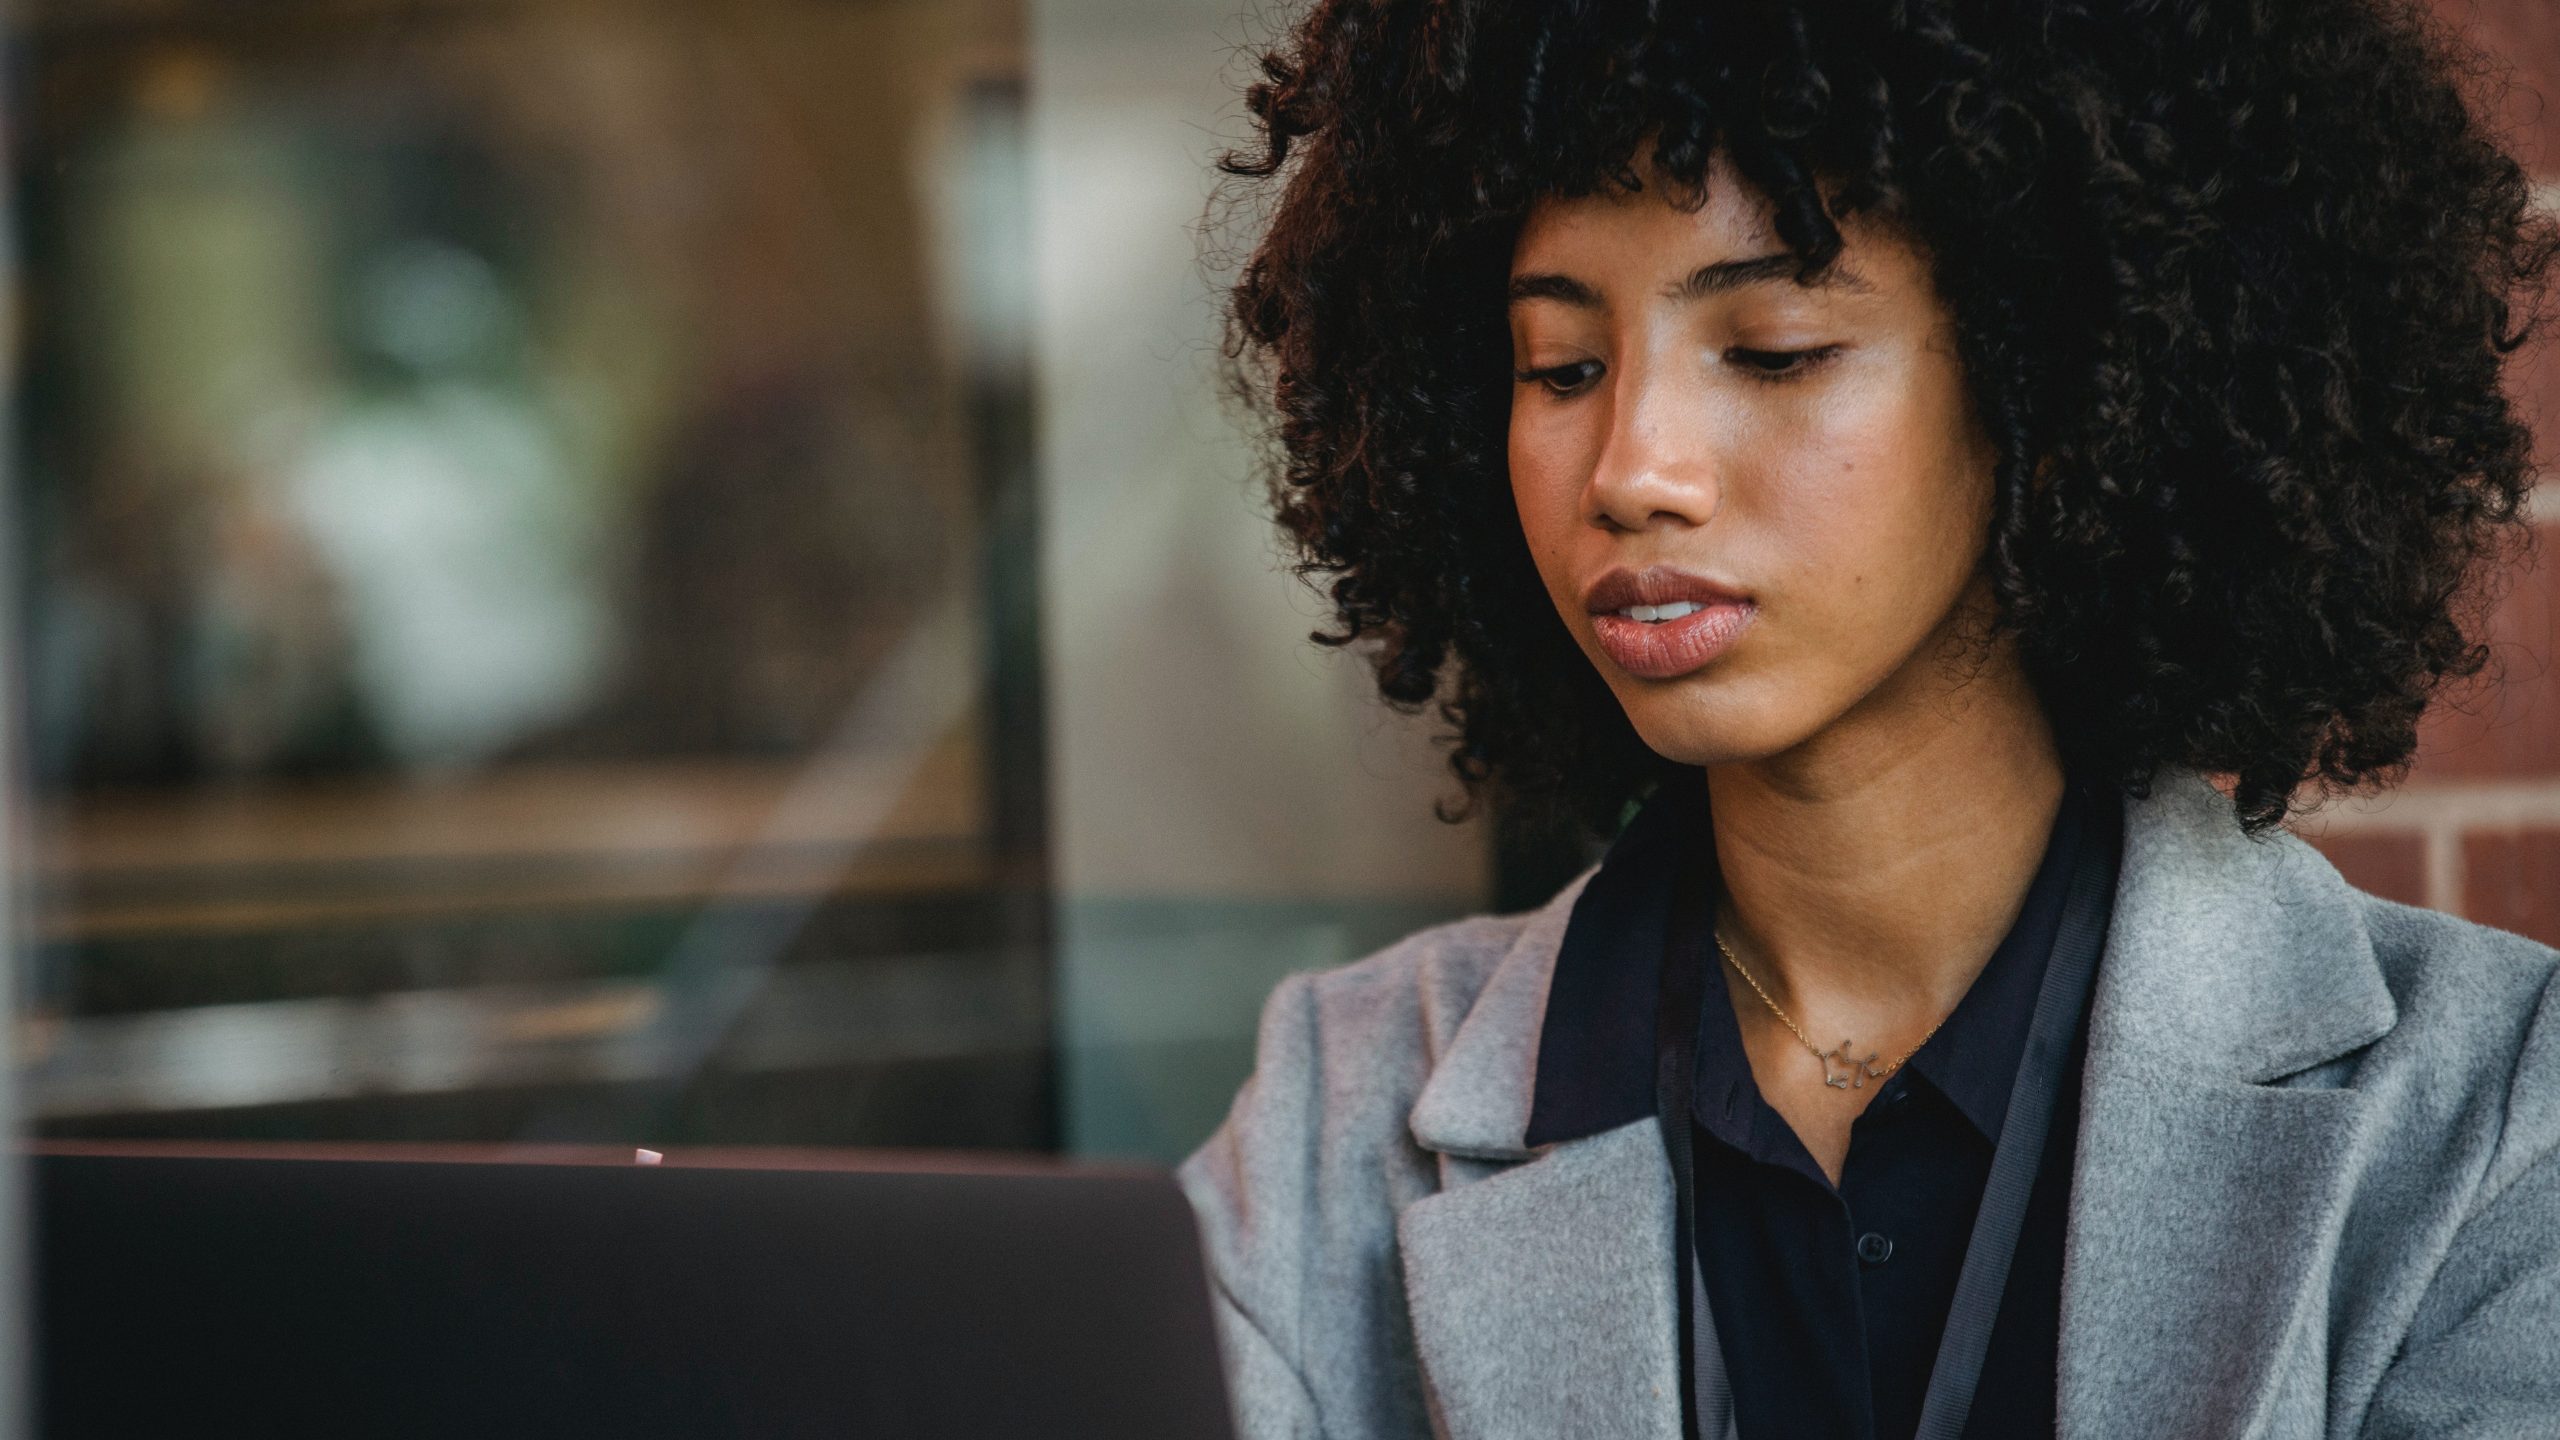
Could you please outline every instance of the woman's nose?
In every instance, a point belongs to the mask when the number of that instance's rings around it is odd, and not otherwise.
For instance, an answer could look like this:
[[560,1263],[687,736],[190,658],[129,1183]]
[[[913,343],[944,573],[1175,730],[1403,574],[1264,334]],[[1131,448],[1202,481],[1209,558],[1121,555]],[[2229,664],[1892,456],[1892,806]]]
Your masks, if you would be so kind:
[[1585,489],[1584,509],[1590,524],[1637,533],[1662,523],[1702,527],[1720,503],[1720,481],[1704,398],[1640,373],[1611,391],[1612,409],[1606,441]]

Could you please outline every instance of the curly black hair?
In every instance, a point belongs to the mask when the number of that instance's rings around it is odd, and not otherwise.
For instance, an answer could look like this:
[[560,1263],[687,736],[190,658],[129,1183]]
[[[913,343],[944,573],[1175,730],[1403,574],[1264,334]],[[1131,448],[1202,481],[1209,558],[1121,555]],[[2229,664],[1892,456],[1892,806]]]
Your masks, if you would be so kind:
[[1252,142],[1220,157],[1234,199],[1265,224],[1228,297],[1231,374],[1271,421],[1276,516],[1332,603],[1325,643],[1371,642],[1379,692],[1409,710],[1437,701],[1468,797],[1605,830],[1671,764],[1644,745],[1539,586],[1504,473],[1510,370],[1504,282],[1519,222],[1536,199],[1640,187],[1633,161],[1644,143],[1674,204],[1699,206],[1715,150],[1773,203],[1777,231],[1810,279],[1841,251],[1840,218],[1867,213],[1916,244],[1954,318],[1971,398],[2000,455],[1985,563],[2000,615],[2071,764],[2141,795],[2164,763],[2229,777],[2239,821],[2254,833],[2285,819],[2308,784],[2341,791],[2404,771],[2430,699],[2487,663],[2474,632],[2489,572],[2524,546],[2532,439],[2499,385],[2502,360],[2526,340],[2560,246],[2560,226],[2533,210],[2529,179],[2465,100],[2486,66],[2404,0],[1322,0],[1257,56]]

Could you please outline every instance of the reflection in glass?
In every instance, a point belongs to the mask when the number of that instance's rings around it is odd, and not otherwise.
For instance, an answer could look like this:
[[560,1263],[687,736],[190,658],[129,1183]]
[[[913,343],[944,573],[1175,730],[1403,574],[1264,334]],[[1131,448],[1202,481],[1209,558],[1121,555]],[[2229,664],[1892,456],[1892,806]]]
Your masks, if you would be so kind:
[[1041,1145],[1054,1141],[1023,362],[1019,18],[1012,3],[494,5],[165,1],[147,6],[35,5],[24,14],[19,189],[27,221],[26,650],[40,945],[25,1102],[45,1133]]

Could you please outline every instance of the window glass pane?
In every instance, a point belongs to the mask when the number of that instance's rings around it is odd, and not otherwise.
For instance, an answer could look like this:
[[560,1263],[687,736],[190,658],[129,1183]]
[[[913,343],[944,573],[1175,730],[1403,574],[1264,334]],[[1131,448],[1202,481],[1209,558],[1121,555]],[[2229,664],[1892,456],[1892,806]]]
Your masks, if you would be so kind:
[[1008,3],[278,4],[36,5],[22,33],[29,316],[22,507],[28,522],[24,646],[36,800],[36,974],[26,1108],[41,1133],[1039,1144],[1055,1141],[1033,604],[1025,375],[1022,366],[1021,18]]
[[1250,422],[1222,400],[1217,287],[1250,241],[1244,217],[1215,205],[1212,155],[1243,135],[1238,19],[1217,0],[1053,0],[1038,7],[1032,90],[1042,484],[1064,1136],[1080,1150],[1177,1158],[1218,1122],[1250,1064],[1253,1023],[1265,993],[1283,973],[1346,963],[1423,925],[1485,907],[1490,877],[1484,827],[1442,825],[1432,804],[1457,792],[1425,723],[1391,715],[1376,698],[1362,658],[1308,642],[1326,618],[1313,593],[1287,572],[1277,533],[1265,518]]
[[1201,0],[442,0],[54,1],[20,13],[25,347],[18,454],[33,956],[22,1070],[28,1125],[44,1136],[996,1146],[1177,1159],[1214,1124],[1249,1065],[1255,1011],[1279,974],[1343,961],[1488,898],[1483,833],[1430,817],[1452,785],[1420,730],[1376,705],[1360,661],[1306,643],[1320,617],[1264,518],[1255,451],[1218,374],[1219,268],[1242,241],[1213,216],[1211,156],[1236,131],[1233,14]]

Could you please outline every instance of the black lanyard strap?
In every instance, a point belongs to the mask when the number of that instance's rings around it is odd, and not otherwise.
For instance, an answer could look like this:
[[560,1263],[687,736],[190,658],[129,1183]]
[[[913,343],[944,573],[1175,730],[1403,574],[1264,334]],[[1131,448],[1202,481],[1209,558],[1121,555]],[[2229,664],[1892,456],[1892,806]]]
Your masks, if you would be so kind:
[[[1686,1359],[1682,1408],[1691,1440],[1734,1440],[1734,1421],[1729,1382],[1695,1244],[1696,1218],[1694,1139],[1685,1098],[1690,1088],[1704,972],[1694,957],[1698,915],[1708,891],[1686,875],[1673,901],[1656,1010],[1657,1118],[1675,1181],[1675,1249],[1677,1272],[1686,1277],[1687,1304],[1680,1309],[1681,1349]],[[1712,1432],[1701,1428],[1699,1420],[1717,1416]]]
[[[1977,1215],[1932,1370],[1914,1440],[1958,1440],[1968,1418],[2052,1121],[2054,1097],[2061,1087],[2076,1031],[2094,982],[2107,924],[2112,875],[2108,866],[2075,865]],[[1713,972],[1702,961],[1712,923],[1713,877],[1691,870],[1673,900],[1657,1000],[1657,1118],[1675,1179],[1679,1233],[1674,1246],[1689,1302],[1682,1316],[1682,1346],[1689,1360],[1684,1406],[1691,1436],[1704,1440],[1730,1440],[1736,1433],[1730,1386],[1696,1250],[1696,1191],[1691,1101],[1704,986]]]
[[2093,986],[2107,926],[2112,879],[2107,867],[2081,864],[2073,874],[1985,1188],[1915,1434],[1915,1440],[1958,1440],[1968,1417],[2005,1288],[2031,1192],[2050,1132],[2055,1095],[2062,1089],[2073,1040]]

